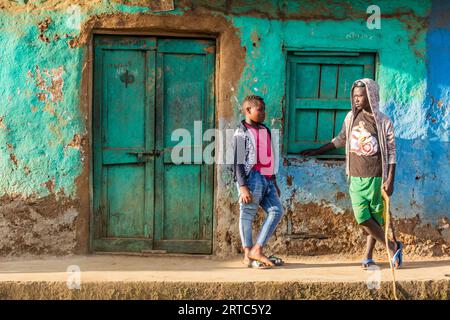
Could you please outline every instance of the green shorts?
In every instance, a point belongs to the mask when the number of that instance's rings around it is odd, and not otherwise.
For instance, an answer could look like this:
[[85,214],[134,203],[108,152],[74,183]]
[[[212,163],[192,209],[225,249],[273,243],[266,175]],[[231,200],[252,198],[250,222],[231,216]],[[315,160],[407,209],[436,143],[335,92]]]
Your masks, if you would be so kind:
[[382,185],[382,177],[350,177],[350,183],[349,192],[354,213],[357,222],[360,224],[372,218],[378,222],[381,227],[384,223],[383,214],[383,203],[381,191]]

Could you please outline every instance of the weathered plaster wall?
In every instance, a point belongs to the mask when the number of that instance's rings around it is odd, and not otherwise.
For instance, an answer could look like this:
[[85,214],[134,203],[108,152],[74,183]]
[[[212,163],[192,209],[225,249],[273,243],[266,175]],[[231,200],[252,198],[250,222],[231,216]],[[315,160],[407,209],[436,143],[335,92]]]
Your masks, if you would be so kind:
[[0,24],[1,62],[0,75],[2,82],[0,89],[0,187],[2,198],[0,212],[0,254],[45,253],[53,253],[62,254],[73,251],[77,245],[75,224],[80,209],[76,198],[77,180],[86,162],[81,148],[86,132],[84,120],[80,112],[78,91],[82,69],[82,49],[69,49],[66,33],[70,33],[61,18],[45,15],[21,13],[15,14],[5,11],[0,11]]
[[[163,9],[157,2],[148,7],[147,1],[0,1],[0,37],[2,66],[0,70],[0,183],[0,255],[86,252],[88,245],[89,206],[90,114],[89,94],[90,66],[88,46],[93,29],[150,30],[217,34],[219,42],[217,116],[219,128],[233,128],[240,117],[237,102],[251,92],[263,95],[268,104],[268,124],[283,131],[283,114],[285,106],[285,48],[327,48],[377,51],[379,59],[377,70],[384,110],[393,118],[396,128],[399,159],[393,210],[402,239],[408,244],[407,251],[423,255],[449,254],[448,167],[448,106],[450,86],[448,80],[448,45],[449,41],[448,12],[444,1],[379,2],[383,17],[381,30],[368,30],[365,23],[368,1],[341,2],[333,4],[315,1],[223,1],[175,1],[176,10],[168,12],[154,12]],[[343,162],[304,160],[294,156],[284,156],[279,178],[287,214],[270,245],[276,252],[294,254],[347,253],[361,252],[364,237],[353,221],[348,199]],[[229,166],[217,166],[215,252],[220,255],[239,252],[237,197]],[[77,28],[71,5],[79,5],[81,29]],[[305,239],[284,236],[292,232]]]

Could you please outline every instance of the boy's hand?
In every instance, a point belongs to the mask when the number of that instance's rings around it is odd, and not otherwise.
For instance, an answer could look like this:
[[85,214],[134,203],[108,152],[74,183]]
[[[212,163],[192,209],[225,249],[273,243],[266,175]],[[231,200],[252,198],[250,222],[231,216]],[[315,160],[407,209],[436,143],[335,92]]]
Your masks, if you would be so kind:
[[246,204],[251,203],[252,201],[252,197],[251,193],[248,188],[247,186],[241,186],[240,189],[240,201]]
[[318,154],[317,151],[317,149],[307,149],[300,152],[301,157],[302,156],[314,156]]
[[386,193],[389,197],[393,194],[393,180],[388,180],[390,179],[386,180],[383,184],[383,187]]

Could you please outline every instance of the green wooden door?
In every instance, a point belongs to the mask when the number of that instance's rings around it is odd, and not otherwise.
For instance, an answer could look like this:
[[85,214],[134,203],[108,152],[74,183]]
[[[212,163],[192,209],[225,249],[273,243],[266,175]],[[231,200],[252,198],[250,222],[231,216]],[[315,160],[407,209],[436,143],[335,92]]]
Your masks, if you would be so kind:
[[[205,129],[214,127],[214,42],[209,40],[103,36],[95,38],[93,135],[94,139],[94,180],[92,248],[97,251],[135,251],[163,250],[167,252],[202,253],[212,253],[213,167],[202,162],[173,164],[171,154],[172,147],[180,142],[171,140],[173,130],[183,128],[194,135],[194,120]],[[203,145],[200,141],[200,145],[189,145],[191,149],[201,150]]]
[[[375,71],[375,58],[373,53],[340,52],[295,52],[288,55],[288,100],[287,117],[288,121],[287,144],[288,153],[297,153],[301,150],[318,147],[328,142],[339,133],[345,116],[351,108],[350,97],[350,89],[353,82],[358,79],[366,77],[374,79]],[[334,155],[343,155],[345,151],[341,148],[328,153]]]

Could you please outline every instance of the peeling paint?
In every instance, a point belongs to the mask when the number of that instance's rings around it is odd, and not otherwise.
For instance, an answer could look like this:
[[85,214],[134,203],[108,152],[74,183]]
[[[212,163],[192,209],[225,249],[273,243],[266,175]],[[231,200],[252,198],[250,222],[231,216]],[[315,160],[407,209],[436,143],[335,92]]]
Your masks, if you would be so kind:
[[40,101],[46,101],[49,97],[52,102],[58,102],[63,100],[63,96],[62,91],[64,82],[62,77],[63,71],[63,66],[59,66],[58,68],[54,68],[50,70],[45,69],[41,72],[39,66],[35,66],[35,75],[31,71],[27,74],[31,77],[35,79],[36,88],[45,92],[40,92],[36,93],[36,95]]
[[46,43],[49,43],[50,41],[48,37],[44,34],[47,29],[52,21],[50,17],[49,19],[48,17],[46,18],[38,24],[39,34],[38,39]]

